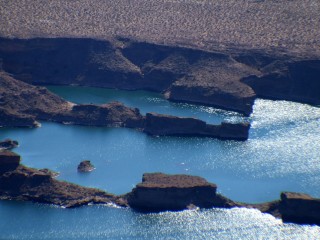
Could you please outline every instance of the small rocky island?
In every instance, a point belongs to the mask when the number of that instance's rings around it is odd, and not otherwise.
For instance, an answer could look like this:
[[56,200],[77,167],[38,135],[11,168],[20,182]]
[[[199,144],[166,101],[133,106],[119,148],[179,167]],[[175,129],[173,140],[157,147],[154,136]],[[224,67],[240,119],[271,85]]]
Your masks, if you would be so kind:
[[78,172],[84,173],[93,171],[96,168],[92,165],[91,161],[87,160],[85,160],[81,162],[80,163],[77,168]]
[[202,208],[223,207],[229,208],[236,205],[235,203],[221,196],[216,193],[217,186],[215,184],[207,182],[206,180],[200,177],[187,175],[171,175],[160,173],[144,173],[141,184],[140,182],[127,196],[128,205],[134,209],[146,212],[173,211],[183,210],[195,206]]
[[281,199],[276,201],[259,204],[251,204],[235,202],[217,193],[217,186],[200,177],[187,175],[170,175],[162,173],[144,173],[142,180],[131,192],[121,196],[117,196],[98,189],[84,187],[74,184],[62,181],[56,180],[50,170],[40,170],[34,169],[21,165],[21,159],[19,155],[6,150],[0,152],[0,199],[25,201],[29,201],[53,204],[64,207],[69,208],[77,207],[89,204],[115,204],[122,207],[130,207],[135,210],[144,212],[177,211],[195,207],[204,208],[228,208],[237,207],[254,208],[260,210],[261,212],[268,213],[280,218],[285,222],[290,222],[302,224],[315,224],[320,225],[320,200],[305,194],[285,192],[281,193]]

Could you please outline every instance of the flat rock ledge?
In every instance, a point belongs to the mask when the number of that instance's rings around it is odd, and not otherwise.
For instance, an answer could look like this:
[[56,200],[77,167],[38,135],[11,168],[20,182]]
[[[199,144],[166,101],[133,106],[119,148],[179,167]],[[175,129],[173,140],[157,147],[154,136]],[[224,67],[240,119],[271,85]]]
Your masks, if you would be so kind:
[[216,193],[217,185],[208,182],[204,179],[196,176],[182,175],[171,175],[160,173],[145,173],[143,176],[142,183],[139,183],[127,196],[127,200],[130,207],[137,210],[145,212],[176,211],[187,209],[191,206],[196,206],[201,208],[224,207],[229,208],[236,205],[235,203],[221,196]]
[[189,136],[208,137],[212,137],[221,139],[226,140],[248,140],[249,134],[250,124],[246,122],[244,123],[231,123],[223,122],[219,125],[214,125],[208,124],[201,120],[193,118],[181,117],[160,114],[154,113],[146,113],[146,122],[144,130],[147,134],[161,136]]
[[84,187],[74,184],[54,179],[55,176],[48,170],[39,170],[26,167],[20,164],[20,156],[10,151],[2,151],[0,154],[0,200],[11,200],[30,201],[42,203],[53,204],[67,208],[71,208],[91,204],[115,204],[122,207],[130,207],[136,211],[145,212],[178,211],[186,209],[203,208],[224,208],[241,207],[257,209],[264,213],[270,214],[287,222],[302,224],[313,224],[320,225],[320,199],[313,198],[307,194],[287,192],[281,193],[281,199],[276,201],[259,204],[251,204],[235,202],[217,193],[217,185],[208,182],[204,179],[200,177],[187,175],[170,175],[162,173],[145,173],[141,182],[129,193],[121,196],[117,196],[98,189]]

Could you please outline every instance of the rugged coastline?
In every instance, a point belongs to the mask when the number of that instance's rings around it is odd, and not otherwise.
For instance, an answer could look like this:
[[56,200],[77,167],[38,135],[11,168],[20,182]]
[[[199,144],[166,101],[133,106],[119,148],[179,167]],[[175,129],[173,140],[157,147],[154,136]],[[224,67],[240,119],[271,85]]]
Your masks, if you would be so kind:
[[237,207],[254,208],[282,219],[285,222],[291,222],[301,224],[315,224],[320,225],[319,213],[320,209],[320,200],[305,194],[285,192],[281,193],[281,199],[276,201],[260,204],[251,204],[235,202],[217,193],[217,185],[207,182],[204,178],[187,175],[172,175],[161,173],[147,173],[143,175],[142,182],[138,184],[131,192],[121,196],[117,196],[98,189],[89,188],[66,182],[57,180],[54,177],[48,170],[40,170],[34,169],[21,165],[21,159],[19,155],[6,150],[0,152],[0,199],[27,201],[52,204],[68,208],[78,207],[89,204],[115,204],[122,207],[130,207],[135,210],[145,212],[176,211],[187,209],[202,208],[230,208]]
[[38,121],[48,121],[66,124],[70,124],[101,127],[103,126],[114,127],[124,127],[138,129],[152,135],[198,136],[218,138],[224,140],[248,140],[250,125],[246,123],[233,124],[229,123],[223,123],[220,125],[211,125],[197,119],[191,118],[185,118],[163,115],[147,113],[144,117],[137,108],[130,108],[118,102],[114,102],[100,105],[88,104],[76,104],[69,102],[50,92],[46,88],[34,86],[20,81],[13,78],[6,73],[0,71],[0,108],[5,114],[1,115],[0,126],[5,127],[35,127],[39,125]]
[[76,38],[52,38],[16,39],[0,38],[0,55],[2,70],[25,82],[38,85],[46,84],[61,85],[74,85],[113,88],[128,90],[148,90],[162,93],[171,101],[187,102],[218,107],[243,113],[248,116],[252,111],[252,106],[256,97],[296,101],[316,105],[320,105],[320,88],[318,78],[320,74],[320,61],[318,56],[294,56],[284,54],[276,55],[261,51],[239,50],[228,51],[224,50],[208,51],[183,47],[159,45],[122,38],[115,38],[108,40],[82,39]]

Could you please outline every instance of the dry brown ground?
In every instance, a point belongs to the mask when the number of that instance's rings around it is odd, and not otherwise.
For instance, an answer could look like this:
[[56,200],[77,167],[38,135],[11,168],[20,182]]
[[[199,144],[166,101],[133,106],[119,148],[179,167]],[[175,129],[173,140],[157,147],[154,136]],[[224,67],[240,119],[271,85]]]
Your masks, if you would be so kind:
[[122,36],[150,42],[169,44],[177,44],[206,49],[240,48],[272,49],[288,51],[292,54],[315,55],[320,56],[320,0],[184,0],[119,0],[115,1],[99,0],[0,0],[0,36],[7,37],[54,37],[59,36],[105,38],[116,36]]

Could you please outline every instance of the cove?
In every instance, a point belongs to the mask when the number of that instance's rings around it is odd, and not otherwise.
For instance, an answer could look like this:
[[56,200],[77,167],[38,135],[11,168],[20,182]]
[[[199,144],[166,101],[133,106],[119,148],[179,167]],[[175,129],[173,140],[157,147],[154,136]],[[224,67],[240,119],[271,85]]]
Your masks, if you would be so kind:
[[[224,195],[237,201],[252,202],[262,202],[277,199],[281,191],[305,192],[315,197],[320,197],[319,181],[320,145],[319,141],[320,131],[320,109],[308,105],[282,101],[273,101],[258,99],[255,103],[253,113],[249,119],[252,125],[249,138],[247,142],[223,141],[208,138],[150,137],[136,130],[120,128],[100,128],[63,125],[43,122],[40,129],[1,129],[0,135],[1,139],[8,137],[18,140],[21,146],[15,151],[23,156],[23,165],[39,168],[48,168],[60,172],[59,179],[65,180],[86,186],[97,187],[116,194],[126,193],[141,180],[142,173],[160,171],[168,173],[183,173],[200,176],[218,185],[218,190]],[[1,229],[8,229],[3,234],[20,240],[24,231],[29,238],[39,239],[39,229],[27,223],[31,215],[37,219],[42,232],[50,232],[52,238],[77,238],[83,236],[119,238],[172,238],[176,239],[195,238],[217,238],[232,239],[250,235],[255,238],[276,233],[280,238],[295,239],[319,236],[319,227],[309,227],[286,224],[282,225],[280,221],[252,210],[237,209],[229,210],[220,210],[186,211],[179,213],[143,214],[135,213],[130,210],[118,209],[101,206],[87,207],[70,210],[59,209],[54,207],[27,203],[7,202],[0,202],[1,216]],[[130,92],[114,90],[74,87],[50,87],[50,89],[68,100],[80,103],[103,103],[115,100],[121,101],[130,106],[139,108],[144,113],[151,111],[181,116],[193,116],[217,124],[223,120],[236,121],[242,116],[235,113],[212,108],[178,103],[170,103],[157,94],[142,92]],[[77,164],[84,159],[90,159],[97,169],[89,174],[79,175],[76,170]],[[25,226],[14,229],[8,226],[25,222]],[[14,218],[13,212],[18,210],[22,213],[19,218]],[[99,224],[98,218],[104,223]],[[40,225],[40,219],[45,222]]]

